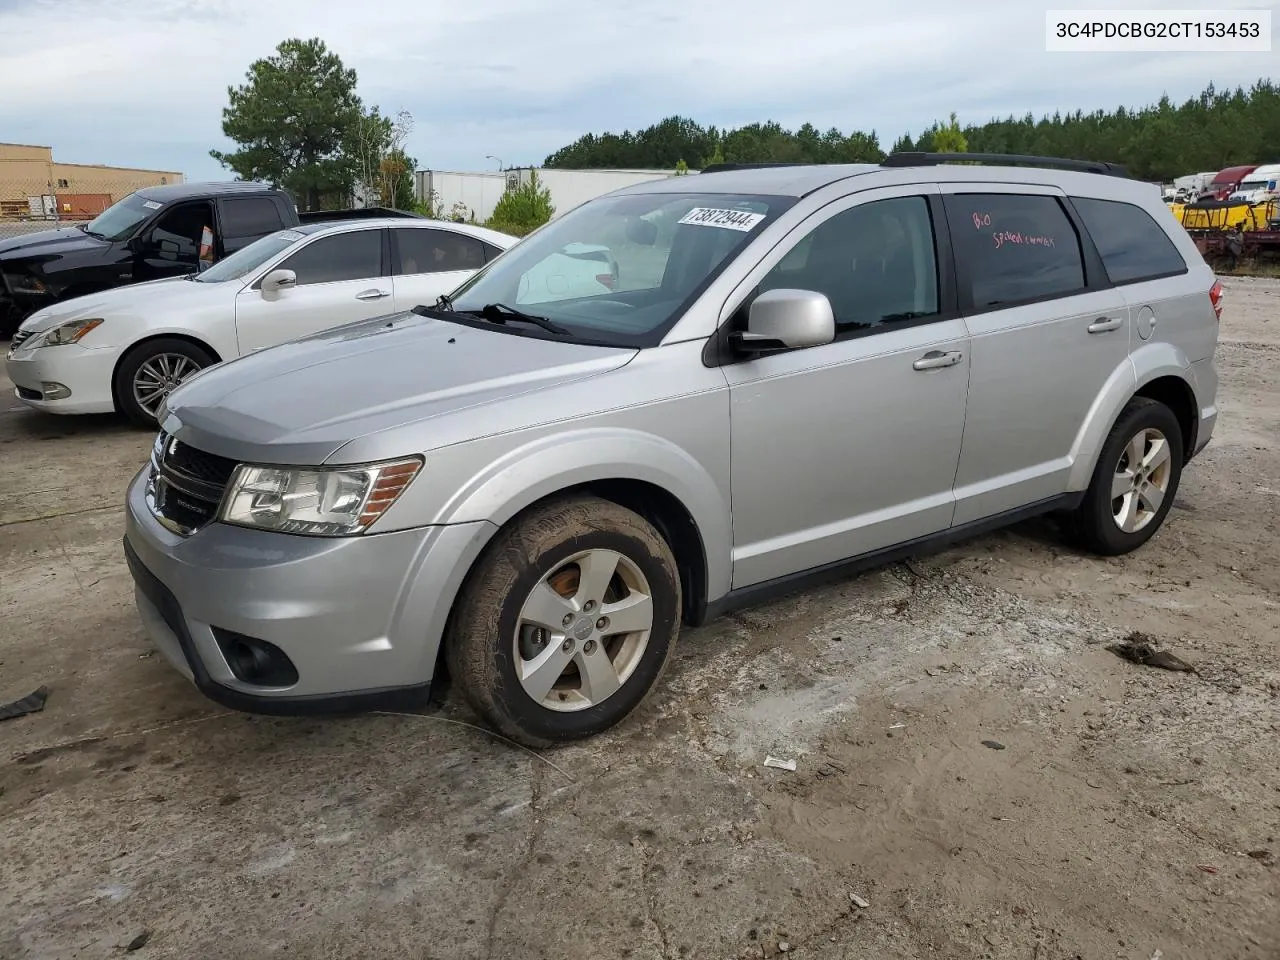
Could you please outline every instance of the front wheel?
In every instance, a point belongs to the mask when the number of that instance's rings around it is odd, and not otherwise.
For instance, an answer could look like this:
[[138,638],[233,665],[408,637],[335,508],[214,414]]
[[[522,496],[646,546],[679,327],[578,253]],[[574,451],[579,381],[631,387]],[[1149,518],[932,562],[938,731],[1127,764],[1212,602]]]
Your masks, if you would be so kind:
[[1176,417],[1167,406],[1144,397],[1134,397],[1123,409],[1104,445],[1084,500],[1068,519],[1070,531],[1081,546],[1103,556],[1117,556],[1137,549],[1153,536],[1167,516],[1178,489],[1183,462],[1183,435]]
[[533,508],[502,531],[479,562],[460,595],[445,644],[449,673],[473,708],[503,735],[531,747],[543,747],[591,736],[618,724],[642,702],[661,676],[673,651],[680,624],[681,588],[675,560],[668,544],[646,519],[611,502],[592,497],[576,497]]
[[150,428],[157,426],[157,412],[160,405],[178,385],[198,371],[215,363],[215,359],[204,349],[188,341],[170,337],[162,337],[142,343],[126,354],[116,371],[113,386],[118,410],[134,423]]

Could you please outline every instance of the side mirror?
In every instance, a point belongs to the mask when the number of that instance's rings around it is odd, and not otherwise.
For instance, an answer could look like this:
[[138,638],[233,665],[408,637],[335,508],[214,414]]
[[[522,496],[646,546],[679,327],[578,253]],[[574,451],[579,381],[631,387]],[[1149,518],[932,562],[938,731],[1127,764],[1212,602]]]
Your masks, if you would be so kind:
[[160,259],[169,260],[177,260],[179,256],[180,250],[179,244],[175,241],[167,239],[159,239],[154,246]]
[[294,271],[283,269],[276,269],[267,274],[261,282],[261,290],[265,298],[273,298],[281,291],[296,286],[296,275]]
[[730,338],[734,346],[743,351],[754,352],[807,348],[830,343],[835,339],[835,321],[832,306],[824,294],[812,291],[791,289],[775,289],[761,293],[751,304],[748,316],[747,330],[733,333]]

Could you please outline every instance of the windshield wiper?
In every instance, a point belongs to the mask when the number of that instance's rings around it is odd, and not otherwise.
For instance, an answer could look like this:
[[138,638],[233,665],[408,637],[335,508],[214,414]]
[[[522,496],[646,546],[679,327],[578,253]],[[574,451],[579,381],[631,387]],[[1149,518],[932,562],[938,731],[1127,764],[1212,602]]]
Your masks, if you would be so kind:
[[510,321],[515,321],[529,323],[556,335],[563,336],[571,335],[571,331],[545,317],[529,314],[501,303],[486,304],[480,311],[460,311],[475,315],[497,324],[504,324]]
[[436,298],[435,308],[436,310],[447,311],[453,309],[452,298],[447,294],[442,294]]

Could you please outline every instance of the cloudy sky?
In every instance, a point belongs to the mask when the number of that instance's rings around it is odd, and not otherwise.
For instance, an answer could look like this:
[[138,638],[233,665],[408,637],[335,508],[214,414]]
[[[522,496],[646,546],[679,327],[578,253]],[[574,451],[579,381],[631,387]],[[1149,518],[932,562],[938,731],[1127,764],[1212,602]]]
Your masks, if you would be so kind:
[[[409,110],[416,120],[408,148],[422,167],[468,170],[493,168],[495,155],[508,165],[532,164],[586,132],[640,128],[676,113],[725,127],[771,118],[791,128],[809,120],[821,128],[877,130],[884,145],[955,111],[963,123],[1001,115],[1146,104],[1166,92],[1177,100],[1197,93],[1210,81],[1223,88],[1278,73],[1280,54],[1049,54],[1045,49],[1045,9],[1106,5],[1021,0],[917,0],[909,4],[842,0],[295,0],[0,0],[0,140],[51,145],[62,161],[181,170],[190,179],[225,179],[231,175],[208,157],[209,148],[227,148],[219,126],[228,86],[241,82],[249,64],[289,37],[320,37],[359,74],[359,94],[388,113]],[[1275,22],[1277,3],[1233,0],[1231,8],[1272,9]],[[1126,3],[1124,9],[1183,6],[1166,3]]]

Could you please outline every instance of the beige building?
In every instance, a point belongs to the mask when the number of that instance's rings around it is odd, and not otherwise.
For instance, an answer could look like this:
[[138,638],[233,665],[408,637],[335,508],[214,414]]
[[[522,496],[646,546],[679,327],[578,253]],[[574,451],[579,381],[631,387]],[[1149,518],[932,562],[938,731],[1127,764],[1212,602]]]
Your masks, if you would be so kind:
[[183,182],[183,173],[174,172],[55,162],[51,147],[0,143],[0,220],[39,218],[87,219],[96,215],[118,200],[142,187]]

